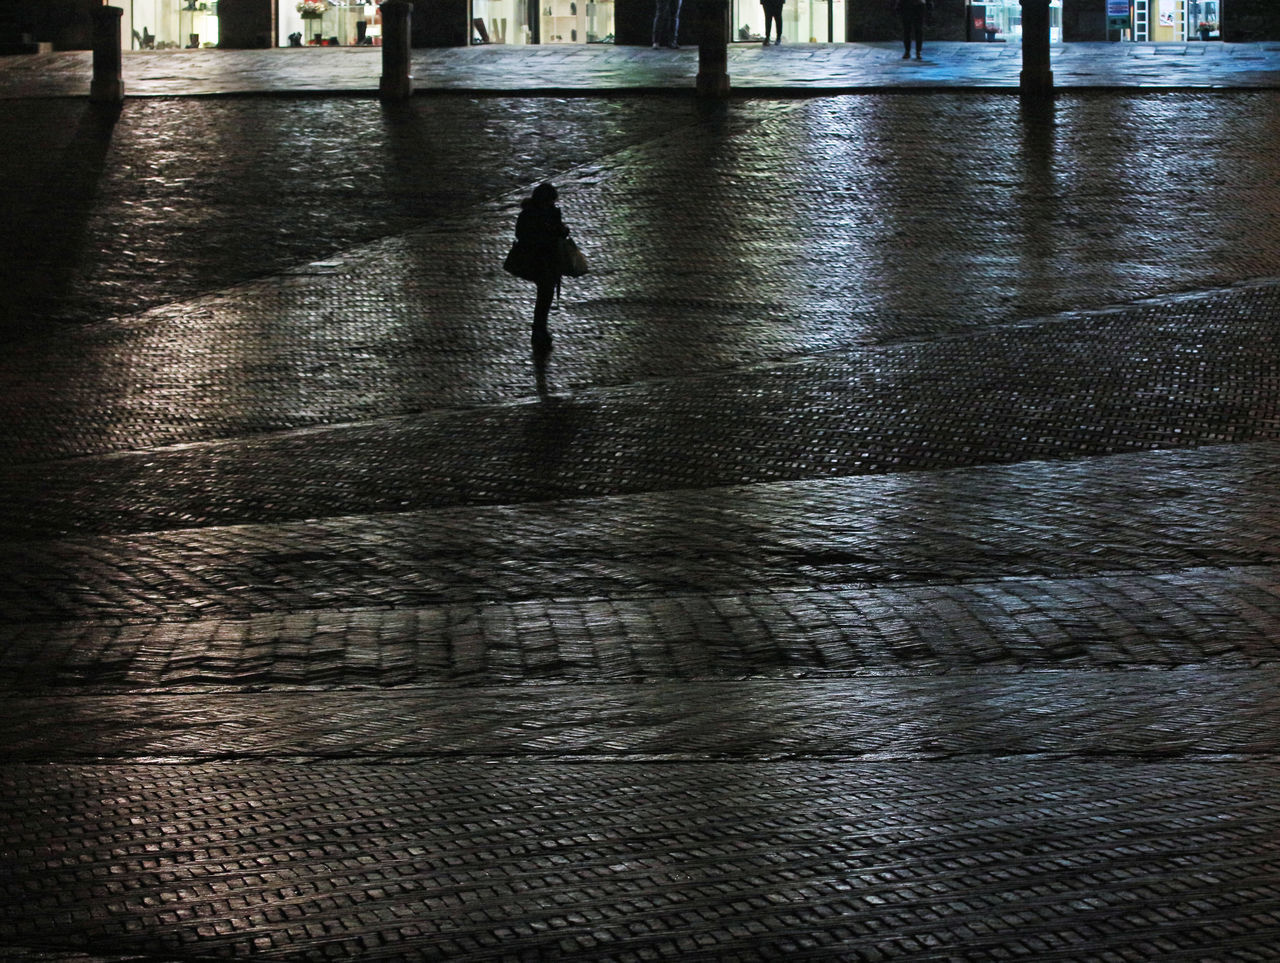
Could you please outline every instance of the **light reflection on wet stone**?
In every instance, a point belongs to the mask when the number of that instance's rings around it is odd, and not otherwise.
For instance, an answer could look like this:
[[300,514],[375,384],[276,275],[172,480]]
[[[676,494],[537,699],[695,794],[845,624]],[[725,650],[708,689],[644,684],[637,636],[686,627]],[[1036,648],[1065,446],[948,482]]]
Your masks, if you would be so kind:
[[[7,465],[0,472],[0,665],[4,666],[0,943],[128,954],[487,959],[495,952],[629,959],[873,954],[1105,959],[1171,946],[1202,957],[1231,945],[1271,948],[1276,870],[1277,453],[1275,100],[1267,95],[1061,96],[1049,117],[982,95],[736,102],[717,114],[679,100],[560,101],[438,100],[381,113],[357,102],[137,102],[106,132],[73,103],[44,106],[71,124],[44,126],[24,103],[3,105],[62,164],[43,186],[18,164],[4,190],[50,199],[46,234],[77,255],[47,285],[7,286],[22,315],[0,369]],[[529,291],[498,271],[521,192],[551,176],[596,270],[565,289],[550,358],[528,354]],[[41,251],[12,249],[0,270],[38,278]]]

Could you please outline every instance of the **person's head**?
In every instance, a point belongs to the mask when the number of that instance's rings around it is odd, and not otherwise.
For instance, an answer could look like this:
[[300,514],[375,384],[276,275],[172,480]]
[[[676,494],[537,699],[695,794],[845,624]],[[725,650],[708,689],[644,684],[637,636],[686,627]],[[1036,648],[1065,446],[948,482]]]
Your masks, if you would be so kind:
[[530,198],[535,204],[549,206],[553,205],[557,199],[558,193],[555,187],[550,183],[544,182],[534,189]]

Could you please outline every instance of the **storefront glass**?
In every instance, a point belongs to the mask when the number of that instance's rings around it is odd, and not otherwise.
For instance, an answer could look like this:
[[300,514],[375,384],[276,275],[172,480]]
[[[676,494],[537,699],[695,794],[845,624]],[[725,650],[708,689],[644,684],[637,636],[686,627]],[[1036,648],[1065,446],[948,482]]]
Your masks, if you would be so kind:
[[[1021,0],[995,0],[995,2],[975,3],[970,6],[970,40],[1021,42],[1022,36]],[[1062,43],[1062,0],[1050,0],[1050,43]]]
[[[783,42],[838,43],[846,40],[846,0],[786,0],[782,13]],[[757,0],[733,0],[733,40],[741,42],[760,42],[764,39],[765,20],[763,8]]]
[[472,44],[492,43],[497,44],[529,44],[535,42],[530,24],[528,0],[472,0],[471,39]]
[[472,0],[471,40],[472,44],[591,43],[612,43],[614,38],[614,0],[595,2],[588,0]]
[[218,42],[218,0],[130,0],[123,7],[122,29],[130,49],[197,49],[216,46]]
[[379,8],[381,0],[366,2],[362,0],[280,0],[277,19],[279,33],[277,42],[282,46],[327,46],[376,45],[381,43],[381,14]]
[[1188,0],[1186,19],[1188,35],[1186,39],[1221,40],[1220,23],[1220,14],[1221,2],[1217,0]]
[[1133,21],[1132,40],[1139,42],[1184,42],[1190,40],[1221,40],[1219,27],[1222,2],[1218,0],[1133,0]]

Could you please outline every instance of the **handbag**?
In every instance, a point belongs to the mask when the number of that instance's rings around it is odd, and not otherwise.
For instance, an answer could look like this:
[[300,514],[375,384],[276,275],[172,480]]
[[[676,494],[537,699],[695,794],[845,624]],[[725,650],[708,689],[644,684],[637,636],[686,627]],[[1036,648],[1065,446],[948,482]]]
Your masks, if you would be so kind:
[[570,277],[580,277],[590,272],[586,257],[571,238],[566,237],[561,240],[559,246],[559,266],[561,274]]
[[516,241],[506,257],[503,266],[506,271],[521,279],[531,281],[537,281],[539,276],[533,248],[529,245]]

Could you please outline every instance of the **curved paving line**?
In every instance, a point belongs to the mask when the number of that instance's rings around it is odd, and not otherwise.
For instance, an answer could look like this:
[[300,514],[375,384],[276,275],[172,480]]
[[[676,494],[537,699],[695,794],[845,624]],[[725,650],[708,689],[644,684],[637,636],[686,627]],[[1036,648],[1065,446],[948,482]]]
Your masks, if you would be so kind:
[[[597,260],[597,271],[573,288],[556,323],[562,338],[548,370],[555,391],[707,373],[861,344],[946,337],[959,331],[1148,296],[1154,283],[1225,283],[1275,270],[1266,225],[1255,225],[1248,248],[1217,250],[1204,269],[1205,223],[1227,232],[1239,212],[1177,203],[1153,186],[1122,210],[1091,185],[1044,199],[1040,208],[1008,204],[1010,189],[1029,202],[1055,183],[1053,171],[1087,146],[1095,105],[1081,103],[1066,111],[1059,134],[1042,144],[1005,126],[991,149],[1006,159],[1010,183],[979,184],[957,197],[959,170],[974,158],[952,144],[913,202],[892,201],[915,184],[884,131],[900,118],[879,108],[791,104],[705,122],[698,139],[679,131],[630,145],[570,173],[569,219]],[[135,324],[82,330],[44,351],[30,348],[10,362],[11,378],[29,381],[30,402],[12,412],[14,459],[32,459],[259,434],[286,428],[529,398],[540,376],[525,346],[528,291],[498,270],[518,195],[508,194],[423,231],[400,234],[284,275],[148,314]],[[1224,164],[1224,194],[1260,195],[1248,165]],[[696,210],[662,200],[681,181],[709,199]],[[932,144],[916,117],[903,136]]]
[[329,517],[281,523],[213,527],[116,537],[86,537],[7,544],[1,566],[4,608],[13,620],[52,621],[101,616],[190,619],[206,615],[246,616],[267,611],[565,598],[744,593],[787,587],[971,581],[977,579],[1162,572],[1273,563],[1280,550],[1271,504],[1278,465],[1275,443],[1183,452],[1168,451],[1098,460],[763,484],[539,503]]

